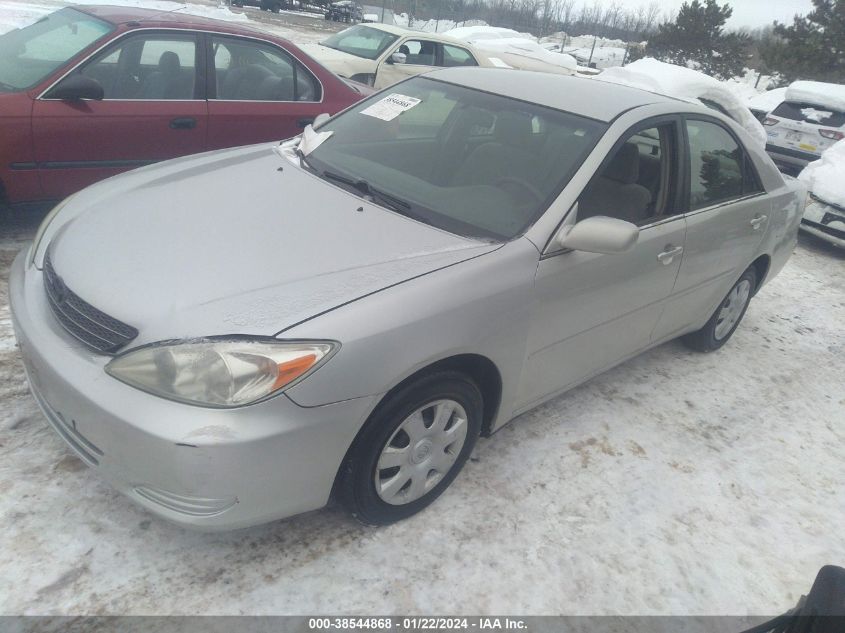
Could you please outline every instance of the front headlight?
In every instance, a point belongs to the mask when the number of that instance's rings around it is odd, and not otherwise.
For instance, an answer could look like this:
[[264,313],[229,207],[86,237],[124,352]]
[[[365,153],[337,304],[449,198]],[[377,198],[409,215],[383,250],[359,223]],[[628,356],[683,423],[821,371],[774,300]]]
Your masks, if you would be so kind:
[[292,386],[326,361],[340,345],[329,341],[281,341],[266,338],[212,339],[159,343],[129,351],[113,359],[105,368],[108,374],[129,385],[158,396],[194,405],[218,408],[230,408],[254,403]]

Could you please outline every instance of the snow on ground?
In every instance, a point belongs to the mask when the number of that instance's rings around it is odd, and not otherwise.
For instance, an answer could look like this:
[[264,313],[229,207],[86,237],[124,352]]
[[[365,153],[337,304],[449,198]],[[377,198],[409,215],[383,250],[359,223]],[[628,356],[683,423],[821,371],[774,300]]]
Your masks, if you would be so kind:
[[798,178],[807,185],[810,192],[826,202],[845,209],[845,140],[836,143],[822,154],[821,159],[813,162],[803,169]]
[[711,100],[721,106],[734,120],[738,122],[761,147],[765,147],[767,135],[759,121],[754,117],[745,103],[741,100],[722,82],[695,70],[662,62],[652,58],[644,58],[622,67],[610,68],[597,75],[595,79],[639,88],[685,100],[700,103],[701,99]]
[[785,270],[757,295],[736,335],[722,351],[707,355],[692,353],[676,342],[661,346],[520,417],[491,438],[481,440],[461,477],[434,505],[416,517],[385,529],[364,528],[334,508],[226,535],[191,533],[152,517],[100,481],[51,431],[28,393],[18,352],[12,347],[6,303],[8,268],[17,250],[34,233],[35,223],[0,227],[0,492],[0,613],[57,614],[242,614],[362,613],[595,614],[776,614],[793,606],[823,564],[845,562],[841,525],[845,524],[845,428],[843,424],[845,352],[842,318],[845,301],[845,261],[841,252],[804,236]]

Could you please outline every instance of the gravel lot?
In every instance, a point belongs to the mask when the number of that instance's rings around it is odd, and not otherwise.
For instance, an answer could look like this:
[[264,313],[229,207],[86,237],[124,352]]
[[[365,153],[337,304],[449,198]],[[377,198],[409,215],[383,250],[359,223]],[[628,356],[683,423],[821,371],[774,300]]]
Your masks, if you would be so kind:
[[480,441],[472,461],[447,494],[418,517],[384,529],[364,528],[333,508],[252,529],[214,535],[189,532],[155,519],[99,481],[47,426],[27,390],[9,321],[6,278],[13,256],[35,232],[37,217],[0,226],[0,531],[0,613],[59,614],[206,614],[348,612],[363,613],[774,614],[792,606],[823,563],[845,563],[841,527],[845,522],[845,418],[845,336],[845,256],[816,240],[803,238],[786,269],[759,294],[730,345],[714,355],[697,355],[674,343],[661,346],[524,415],[490,439]]
[[[676,343],[665,344],[520,417],[490,439],[480,441],[471,462],[446,495],[420,516],[385,529],[364,528],[333,508],[252,529],[213,535],[193,533],[157,520],[99,481],[48,427],[27,390],[9,319],[6,282],[12,258],[34,233],[39,218],[31,216],[0,225],[0,532],[0,614],[77,614],[506,613],[519,614],[773,614],[792,607],[824,563],[845,563],[841,525],[845,525],[845,264],[845,253],[803,236],[787,268],[759,294],[730,344],[718,353],[698,356]],[[246,13],[270,29],[300,41],[315,41],[337,26],[295,15],[271,15],[247,8]],[[59,2],[45,0],[41,5],[5,0],[1,4],[25,11],[51,11]]]

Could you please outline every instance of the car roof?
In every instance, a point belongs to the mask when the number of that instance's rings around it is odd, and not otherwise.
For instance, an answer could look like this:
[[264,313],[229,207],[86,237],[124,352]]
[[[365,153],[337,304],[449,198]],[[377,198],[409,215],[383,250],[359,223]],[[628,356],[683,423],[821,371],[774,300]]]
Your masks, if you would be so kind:
[[599,81],[589,78],[532,71],[490,68],[457,67],[426,73],[425,77],[529,102],[556,109],[569,112],[608,123],[630,109],[656,103],[677,103],[679,111],[687,110],[686,104],[670,97],[626,86]]
[[179,6],[175,10],[167,11],[126,6],[100,5],[73,5],[72,8],[96,17],[117,26],[125,25],[133,28],[142,27],[155,27],[172,28],[177,27],[201,30],[215,30],[286,41],[280,37],[248,25],[179,12],[185,5]]
[[382,31],[401,36],[414,35],[424,39],[458,44],[466,48],[473,48],[470,44],[456,38],[446,35],[413,30],[399,26],[389,25],[381,23],[371,23],[367,22],[360,25],[377,29]]

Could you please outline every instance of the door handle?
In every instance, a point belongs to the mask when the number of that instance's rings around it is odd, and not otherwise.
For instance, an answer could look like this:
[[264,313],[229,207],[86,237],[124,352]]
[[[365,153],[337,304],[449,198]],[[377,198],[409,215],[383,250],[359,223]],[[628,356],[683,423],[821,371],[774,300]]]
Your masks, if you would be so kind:
[[182,117],[178,118],[175,118],[171,120],[169,125],[171,129],[192,129],[196,127],[197,122],[195,118],[189,117]]
[[764,215],[758,215],[753,218],[749,222],[753,230],[759,229],[766,220],[768,216]]
[[663,264],[666,265],[670,264],[675,257],[683,252],[683,247],[679,246],[673,248],[671,245],[666,247],[666,249],[657,256],[658,261]]
[[315,119],[315,118],[311,117],[309,118],[302,118],[297,121],[297,125],[301,128],[305,128],[308,125],[313,123]]

